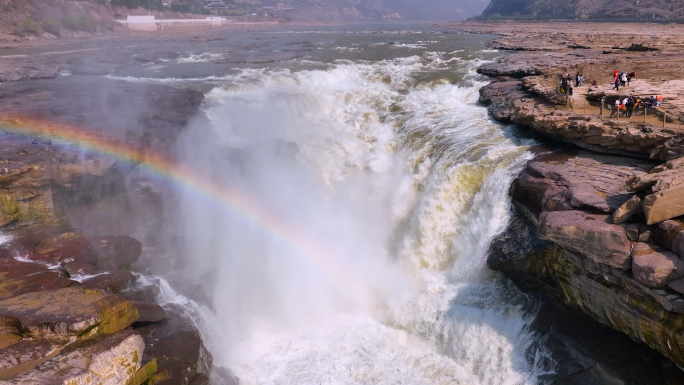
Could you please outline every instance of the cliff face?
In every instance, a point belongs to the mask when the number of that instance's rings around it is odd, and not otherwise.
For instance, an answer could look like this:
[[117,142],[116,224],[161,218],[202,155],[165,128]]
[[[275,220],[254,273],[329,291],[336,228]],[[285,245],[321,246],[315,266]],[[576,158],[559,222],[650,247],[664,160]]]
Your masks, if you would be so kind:
[[[684,369],[684,180],[684,127],[681,123],[684,110],[679,102],[684,83],[673,72],[653,70],[664,63],[683,58],[675,48],[684,38],[684,28],[677,27],[658,49],[647,53],[606,48],[623,27],[592,26],[610,31],[603,35],[573,25],[514,25],[488,32],[504,32],[504,37],[491,44],[499,48],[515,48],[518,53],[480,67],[479,72],[496,78],[481,90],[481,102],[487,104],[494,119],[527,127],[541,142],[535,149],[536,156],[515,179],[510,192],[516,214],[508,230],[493,243],[488,261],[489,268],[502,272],[525,290],[535,292],[566,308],[578,311],[654,349]],[[627,95],[647,97],[653,94],[669,95],[662,106],[654,107],[648,115],[609,117],[610,109],[600,113],[600,100],[605,98],[607,106]],[[598,85],[576,87],[571,98],[559,91],[556,75],[583,71],[590,81],[596,78]],[[635,68],[638,64],[640,78],[618,92],[606,85],[611,79],[611,68]],[[647,39],[651,26],[630,34],[630,40]],[[463,29],[483,32],[484,28],[471,25]],[[670,76],[664,83],[661,76]]]
[[496,14],[502,16],[529,16],[545,18],[564,19],[568,18],[593,19],[659,19],[674,20],[684,18],[684,3],[665,0],[631,0],[618,2],[606,0],[492,0],[481,15],[486,18]]

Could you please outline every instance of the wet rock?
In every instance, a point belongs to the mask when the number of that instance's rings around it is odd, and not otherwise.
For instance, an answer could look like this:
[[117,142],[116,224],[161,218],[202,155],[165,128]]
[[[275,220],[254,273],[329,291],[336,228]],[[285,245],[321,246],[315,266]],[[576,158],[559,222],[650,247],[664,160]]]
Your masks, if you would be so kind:
[[135,301],[131,301],[138,311],[139,316],[136,322],[159,322],[164,320],[168,318],[168,315],[164,309],[160,305],[151,303],[139,302]]
[[115,237],[95,237],[91,238],[77,237],[52,243],[36,249],[36,253],[28,257],[33,260],[68,266],[72,264],[88,264],[99,270],[118,270],[127,267],[138,259],[142,251],[142,246],[140,242],[130,237],[125,236]]
[[187,384],[190,385],[209,385],[210,381],[209,377],[201,373],[197,375]]
[[632,251],[632,271],[636,279],[640,282],[651,287],[664,287],[671,281],[679,278],[684,277],[684,261],[681,261],[677,255],[669,251],[666,251],[656,246],[638,242],[635,245]]
[[103,334],[114,333],[131,325],[138,317],[136,308],[120,296],[85,293],[81,287],[69,287],[61,289],[37,292],[26,294],[0,301],[0,324],[8,326],[18,325],[22,337],[43,338],[57,340],[69,340],[74,337],[87,338],[98,333]]
[[41,264],[19,261],[11,257],[0,258],[0,300],[28,293],[46,290],[58,289],[73,286],[77,286],[78,282],[72,281],[64,270],[50,269],[46,266]]
[[548,212],[541,214],[539,225],[539,237],[549,240],[561,246],[578,252],[589,257],[593,261],[622,269],[627,269],[631,268],[630,244],[624,229],[619,226],[608,223],[608,216],[588,214],[581,211],[574,210],[570,211]]
[[169,385],[184,384],[189,384],[199,375],[210,375],[211,357],[202,343],[199,333],[190,325],[180,319],[172,317],[158,323],[144,324],[134,329],[144,336],[146,343],[143,360],[147,361],[157,358],[158,372],[154,378],[155,384]]
[[101,273],[82,280],[81,285],[86,289],[97,290],[103,293],[110,294],[118,294],[128,286],[134,282],[136,278],[134,274],[128,271],[112,271],[114,272]]
[[239,379],[228,369],[224,367],[220,366],[214,366],[212,373],[212,378],[216,379],[217,385],[239,385]]
[[145,345],[143,338],[133,330],[127,330],[121,332],[88,340],[71,345],[57,356],[12,379],[13,384],[59,383],[64,384],[128,384],[140,367]]

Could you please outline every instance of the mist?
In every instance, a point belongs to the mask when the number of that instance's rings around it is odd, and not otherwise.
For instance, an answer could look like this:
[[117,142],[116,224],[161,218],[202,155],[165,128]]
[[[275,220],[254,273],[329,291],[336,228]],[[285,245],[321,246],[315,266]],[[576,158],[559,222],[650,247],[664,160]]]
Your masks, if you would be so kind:
[[436,21],[448,21],[463,20],[480,15],[489,4],[490,0],[429,0],[425,1],[407,0],[384,0],[385,4],[391,8],[396,7],[406,9],[409,18],[417,20]]
[[[242,69],[222,79],[222,85],[205,94],[202,119],[195,120],[178,140],[178,159],[201,180],[209,181],[220,192],[207,195],[193,186],[179,186],[177,206],[167,222],[167,232],[176,238],[178,260],[164,277],[193,304],[182,302],[198,326],[217,367],[228,368],[245,384],[360,383],[402,382],[420,384],[438,383],[533,384],[541,367],[524,361],[528,350],[536,348],[526,327],[531,317],[519,306],[523,298],[513,287],[502,287],[483,266],[489,243],[509,219],[506,193],[511,177],[527,157],[524,147],[511,142],[488,117],[485,108],[475,106],[479,84],[470,68],[477,60],[459,56],[458,52],[403,56],[372,62],[339,61],[324,68],[306,68],[310,60],[289,69]],[[364,43],[364,49],[395,51],[422,49],[425,39],[419,34],[394,45]],[[452,76],[455,84],[417,80],[430,71]],[[359,52],[337,40],[330,52]],[[386,38],[372,33],[373,39]]]

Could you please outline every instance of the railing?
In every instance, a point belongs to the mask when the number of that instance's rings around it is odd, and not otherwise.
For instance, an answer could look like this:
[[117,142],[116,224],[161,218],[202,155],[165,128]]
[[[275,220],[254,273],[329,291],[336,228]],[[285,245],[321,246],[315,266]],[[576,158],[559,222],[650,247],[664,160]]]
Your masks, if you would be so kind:
[[[595,107],[585,99],[578,101],[573,100],[572,97],[567,97],[567,108],[577,113],[578,112],[582,113],[582,115],[587,116],[587,110],[589,110],[589,115],[593,114],[596,108],[598,109],[598,114],[601,119],[610,119],[615,118],[616,120],[625,119],[627,112],[626,108],[621,108],[616,111],[617,106],[608,104],[604,102]],[[667,109],[666,109],[661,105],[653,105],[651,109],[646,106],[641,105],[638,110],[641,114],[639,114],[635,109],[632,117],[643,117],[643,122],[647,124],[650,116],[658,121],[662,120],[662,126],[665,127],[667,123],[668,115]],[[606,115],[607,111],[611,113],[607,117]]]

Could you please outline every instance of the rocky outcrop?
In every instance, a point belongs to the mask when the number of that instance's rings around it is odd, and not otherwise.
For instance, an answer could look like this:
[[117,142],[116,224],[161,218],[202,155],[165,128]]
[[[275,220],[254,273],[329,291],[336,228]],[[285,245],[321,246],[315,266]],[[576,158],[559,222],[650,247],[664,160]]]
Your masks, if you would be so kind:
[[[480,101],[488,105],[492,114],[497,120],[521,124],[532,128],[539,133],[554,139],[598,152],[662,160],[671,160],[684,155],[684,130],[663,127],[653,124],[624,119],[620,121],[603,119],[595,112],[591,114],[583,114],[583,105],[577,105],[576,110],[557,107],[567,103],[564,96],[557,93],[555,89],[541,86],[530,80],[520,80],[503,77],[480,89]],[[541,91],[529,92],[536,88],[548,88],[547,95]],[[598,107],[590,106],[590,111]]]
[[631,249],[630,242],[624,229],[620,226],[609,223],[608,216],[604,215],[589,214],[581,211],[571,210],[563,211],[544,212],[539,216],[539,236],[565,248],[583,254],[594,262],[624,270],[628,270],[632,266]]
[[85,292],[81,287],[69,287],[61,289],[42,291],[20,295],[0,302],[0,313],[2,317],[0,324],[0,328],[7,330],[15,327],[16,333],[25,338],[40,338],[69,341],[75,339],[84,338],[84,334],[109,334],[126,328],[138,319],[138,311],[131,303],[116,295],[107,295]]
[[[514,182],[511,191],[518,215],[509,229],[492,247],[488,265],[492,268],[503,272],[524,288],[541,293],[566,306],[580,310],[596,320],[654,348],[680,366],[684,368],[684,296],[679,291],[684,273],[684,262],[679,256],[680,242],[684,242],[684,225],[677,220],[664,221],[653,227],[646,225],[646,213],[635,210],[623,223],[617,224],[613,220],[618,212],[631,205],[633,194],[626,188],[636,180],[645,180],[652,175],[646,172],[652,163],[581,151],[573,155],[543,154],[531,161]],[[602,180],[611,182],[617,199],[610,201],[589,200],[594,204],[587,204],[585,199],[572,199],[574,191],[582,191],[590,196],[601,191],[591,176],[595,168],[603,174]],[[585,179],[573,178],[568,169],[570,165],[576,175],[588,175]]]
[[[67,347],[56,356],[11,379],[13,384],[34,384],[38,383],[71,384],[101,384],[113,385],[133,383],[136,378],[136,374],[141,367],[144,341],[140,335],[132,330],[127,330],[116,334],[96,338],[74,344]],[[142,379],[146,380],[149,376]]]
[[0,383],[24,384],[43,383],[89,383],[139,385],[152,378],[171,384],[182,383],[181,377],[191,380],[210,375],[211,358],[204,348],[197,331],[176,313],[171,314],[155,303],[126,300],[140,296],[135,274],[128,270],[141,254],[141,243],[128,236],[86,237],[68,228],[41,225],[21,228],[9,234],[13,238],[0,246],[0,357]]

